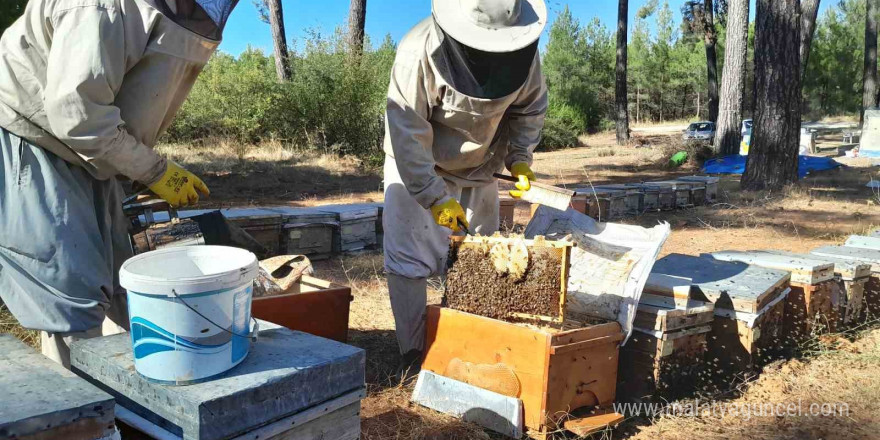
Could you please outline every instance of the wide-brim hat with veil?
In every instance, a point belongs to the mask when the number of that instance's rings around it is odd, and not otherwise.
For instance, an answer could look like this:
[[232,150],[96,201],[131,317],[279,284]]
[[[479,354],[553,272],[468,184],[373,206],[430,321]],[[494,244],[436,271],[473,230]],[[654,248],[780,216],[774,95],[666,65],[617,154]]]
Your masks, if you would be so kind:
[[458,42],[478,50],[495,53],[512,52],[525,48],[538,40],[547,23],[547,8],[544,0],[432,0],[433,18],[443,31]]

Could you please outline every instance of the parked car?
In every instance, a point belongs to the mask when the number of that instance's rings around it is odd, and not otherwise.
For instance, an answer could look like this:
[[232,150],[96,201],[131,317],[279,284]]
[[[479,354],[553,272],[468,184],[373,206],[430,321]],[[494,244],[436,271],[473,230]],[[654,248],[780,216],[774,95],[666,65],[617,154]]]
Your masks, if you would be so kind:
[[684,131],[683,138],[684,140],[707,141],[714,139],[716,128],[715,123],[708,121],[694,122]]
[[743,137],[750,136],[752,131],[753,124],[753,120],[751,119],[746,119],[742,121],[741,126],[741,136]]

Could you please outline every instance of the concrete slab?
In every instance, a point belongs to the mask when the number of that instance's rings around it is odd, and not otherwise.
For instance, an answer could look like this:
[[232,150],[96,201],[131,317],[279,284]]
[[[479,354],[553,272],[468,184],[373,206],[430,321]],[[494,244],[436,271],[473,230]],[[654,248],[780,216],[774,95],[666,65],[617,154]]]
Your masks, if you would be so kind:
[[847,259],[864,262],[868,263],[872,265],[871,271],[875,274],[880,274],[880,250],[843,246],[824,246],[811,251],[811,254],[830,257]]
[[362,390],[365,383],[365,354],[363,350],[261,321],[259,340],[252,345],[250,354],[241,364],[216,380],[188,386],[168,386],[152,383],[135,373],[130,339],[127,334],[76,342],[72,347],[72,364],[75,369],[118,398],[121,405],[183,439],[216,440],[240,436],[256,428],[293,415],[340,396]]
[[723,262],[704,255],[699,257],[681,254],[671,254],[655,263],[651,274],[661,274],[692,279],[698,295],[695,299],[714,302],[717,316],[719,310],[724,309],[747,313],[757,313],[787,287],[790,280],[790,272],[758,267],[739,262]]
[[0,414],[0,438],[61,438],[73,440],[110,438],[117,433],[114,422],[114,401],[111,396],[22,343],[11,335],[0,335]]

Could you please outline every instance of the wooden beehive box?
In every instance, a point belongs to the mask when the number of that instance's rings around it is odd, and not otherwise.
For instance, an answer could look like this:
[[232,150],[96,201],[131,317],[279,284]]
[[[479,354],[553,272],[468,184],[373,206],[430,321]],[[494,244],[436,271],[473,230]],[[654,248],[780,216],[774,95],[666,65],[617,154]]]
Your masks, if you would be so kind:
[[240,209],[223,209],[221,212],[227,220],[239,227],[249,234],[266,249],[270,255],[276,255],[282,252],[281,241],[282,243],[282,215],[279,213],[270,209],[260,208],[244,208]]
[[672,181],[658,181],[656,182],[650,182],[651,185],[656,185],[662,188],[667,188],[673,192],[675,201],[675,208],[684,208],[693,206],[692,193],[691,186],[682,182]]
[[591,187],[587,188],[579,188],[575,190],[577,195],[585,198],[585,202],[586,208],[584,213],[600,221],[607,221],[619,219],[625,217],[627,212],[626,199],[626,191],[620,190],[602,189],[600,188]]
[[[546,438],[550,433],[566,429],[583,436],[590,432],[589,426],[602,425],[619,422],[623,417],[619,415],[600,413],[597,417],[603,420],[600,424],[590,418],[598,407],[602,412],[615,401],[618,361],[618,345],[624,336],[618,323],[609,323],[566,331],[560,331],[549,328],[510,323],[438,306],[429,306],[427,312],[427,346],[422,368],[438,374],[518,398],[522,401],[524,421],[529,437]],[[475,373],[463,375],[464,370]]]
[[624,191],[625,197],[626,215],[633,216],[640,215],[643,211],[643,201],[644,195],[637,186],[625,184],[614,184],[612,185],[600,185],[595,187],[598,189],[620,191]]
[[568,275],[572,244],[567,242],[556,242],[537,237],[533,240],[526,240],[520,237],[507,238],[497,234],[491,237],[452,236],[444,302],[449,308],[498,319],[525,319],[559,323],[564,322]]
[[656,210],[665,211],[676,209],[676,193],[671,187],[663,185],[658,185],[654,183],[643,183],[637,184],[644,195],[644,203],[646,210],[651,210],[653,209],[648,207],[653,204],[654,195],[656,195]]
[[668,332],[655,331],[647,332],[641,329],[635,329],[626,345],[621,349],[620,356],[618,390],[618,400],[627,401],[640,401],[650,396],[665,398],[673,398],[691,393],[699,386],[702,379],[700,373],[706,367],[704,359],[707,351],[707,339],[712,330],[711,323],[699,326],[690,327]]
[[833,297],[834,289],[834,264],[808,257],[776,254],[759,251],[726,251],[713,253],[711,256],[719,260],[740,262],[760,267],[788,271],[791,275],[790,285],[792,290],[786,299],[785,312],[785,336],[792,344],[796,344],[808,337],[814,330],[835,331],[837,321],[837,300]]
[[339,226],[334,238],[334,252],[349,252],[361,250],[373,247],[377,244],[377,238],[376,223],[379,215],[377,206],[359,205],[329,205],[317,207],[322,211],[334,213]]
[[871,267],[869,263],[852,260],[808,254],[798,254],[781,251],[769,250],[765,252],[788,256],[797,256],[805,258],[810,258],[834,264],[836,290],[832,295],[832,300],[837,302],[836,307],[838,319],[837,324],[840,328],[860,323],[860,319],[864,306],[864,297],[866,286],[871,277]]
[[715,315],[712,325],[713,329],[708,339],[709,356],[713,359],[714,367],[727,373],[749,370],[767,363],[788,347],[782,344],[783,318],[786,297],[789,291],[790,272],[762,268],[736,262],[725,262],[704,256],[700,257],[678,254],[672,254],[656,262],[652,273],[688,278],[693,281],[695,299],[713,302]]
[[717,202],[718,198],[718,190],[720,178],[711,176],[686,176],[676,179],[680,181],[693,182],[699,182],[705,184],[706,188],[706,203],[712,203]]
[[299,283],[281,295],[267,296],[252,299],[252,314],[256,318],[277,324],[287,328],[342,342],[347,342],[350,304],[353,299],[350,287],[337,285],[325,280],[309,276],[303,276]]
[[335,213],[322,211],[316,208],[278,208],[283,216],[284,241],[283,246],[287,255],[305,255],[314,260],[326,259],[333,255],[333,241],[335,232],[338,227]]
[[811,254],[820,256],[847,259],[870,264],[872,275],[865,283],[864,296],[864,306],[860,320],[864,321],[880,318],[880,249],[864,248],[848,246],[826,246],[811,251]]
[[197,222],[191,219],[182,219],[175,222],[158,223],[151,225],[142,231],[137,233],[132,236],[133,251],[138,254],[167,247],[195,245],[205,245],[204,237]]

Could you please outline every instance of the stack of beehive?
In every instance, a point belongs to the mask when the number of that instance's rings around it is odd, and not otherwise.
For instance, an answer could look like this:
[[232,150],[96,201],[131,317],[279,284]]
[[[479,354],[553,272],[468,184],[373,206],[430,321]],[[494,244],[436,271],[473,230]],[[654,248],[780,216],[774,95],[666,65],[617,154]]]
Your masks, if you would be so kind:
[[709,367],[705,373],[722,380],[736,373],[753,370],[780,356],[787,346],[781,344],[785,299],[790,291],[789,282],[791,276],[788,272],[762,268],[741,263],[719,261],[707,256],[698,257],[679,254],[672,254],[656,262],[652,273],[693,279],[694,294],[696,298],[714,303],[714,319],[708,339],[708,357]]
[[692,298],[692,279],[653,274],[649,279],[642,295],[634,322],[633,334],[621,351],[619,394],[627,400],[638,400],[648,395],[657,394],[666,397],[676,397],[671,393],[683,393],[692,390],[698,383],[699,370],[704,367],[704,360],[707,347],[707,338],[712,329],[711,325],[714,317],[714,304]]

